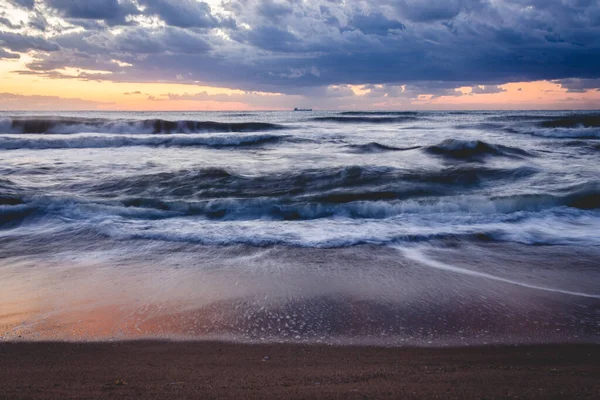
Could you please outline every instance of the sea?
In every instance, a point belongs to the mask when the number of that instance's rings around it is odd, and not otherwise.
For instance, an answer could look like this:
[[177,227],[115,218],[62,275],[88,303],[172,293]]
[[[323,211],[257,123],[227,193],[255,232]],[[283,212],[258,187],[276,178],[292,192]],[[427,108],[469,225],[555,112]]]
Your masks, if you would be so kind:
[[377,111],[247,112],[93,112],[0,112],[0,340],[127,340],[145,338],[258,342],[448,346],[500,343],[600,342],[600,111],[523,111],[431,112]]

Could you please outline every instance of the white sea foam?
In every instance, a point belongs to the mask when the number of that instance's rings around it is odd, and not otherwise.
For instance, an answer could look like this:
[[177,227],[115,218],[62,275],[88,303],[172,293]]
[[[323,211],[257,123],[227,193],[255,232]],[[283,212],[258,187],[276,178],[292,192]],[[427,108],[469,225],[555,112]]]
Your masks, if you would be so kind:
[[0,149],[8,150],[25,149],[48,149],[107,148],[137,146],[168,147],[172,146],[177,147],[198,146],[219,147],[248,145],[272,142],[276,142],[286,137],[266,134],[256,135],[239,135],[197,136],[173,135],[133,136],[107,135],[98,135],[94,136],[84,135],[71,135],[67,137],[58,135],[35,137],[29,137],[0,136]]
[[509,279],[487,273],[459,267],[430,258],[425,255],[422,250],[414,248],[403,248],[397,247],[406,257],[417,262],[421,265],[445,271],[496,281],[519,286],[531,289],[582,297],[596,299],[600,299],[600,294],[593,294],[566,290],[531,284],[526,282]]
[[587,212],[574,213],[569,217],[551,210],[546,212],[521,215],[521,221],[501,220],[497,216],[439,215],[430,216],[404,215],[382,220],[361,220],[342,218],[295,221],[251,220],[219,221],[187,217],[152,220],[130,219],[112,214],[103,216],[94,213],[95,217],[86,216],[82,225],[118,239],[144,239],[219,245],[244,244],[260,246],[279,244],[303,247],[343,247],[361,244],[378,244],[383,245],[405,242],[410,243],[443,239],[470,239],[475,236],[484,235],[495,240],[515,243],[592,246],[600,245],[600,239],[597,235],[600,226],[598,215]]
[[537,127],[530,130],[523,130],[524,133],[528,132],[535,136],[538,136],[550,138],[562,138],[566,139],[589,138],[600,138],[600,128],[596,127],[587,127],[565,128],[543,128]]

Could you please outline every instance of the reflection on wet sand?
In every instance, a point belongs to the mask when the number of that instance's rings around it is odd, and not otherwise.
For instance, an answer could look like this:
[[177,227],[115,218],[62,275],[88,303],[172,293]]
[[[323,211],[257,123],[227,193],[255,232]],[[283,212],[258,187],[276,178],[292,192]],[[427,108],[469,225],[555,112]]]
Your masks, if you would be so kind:
[[[597,341],[600,332],[597,324],[600,307],[598,298],[570,295],[568,291],[594,294],[592,287],[599,277],[593,262],[595,255],[590,253],[589,262],[579,255],[580,264],[568,270],[559,257],[542,265],[531,248],[511,246],[486,246],[433,251],[428,256],[476,273],[466,274],[427,266],[407,257],[398,249],[368,246],[340,249],[269,248],[180,246],[155,243],[130,257],[113,243],[107,248],[88,253],[87,259],[69,258],[69,251],[43,259],[32,256],[8,257],[0,261],[0,280],[4,289],[0,292],[0,324],[3,340],[95,340],[143,338],[147,337],[247,341],[296,341],[305,342],[443,345],[486,343]],[[562,252],[563,256],[573,249],[553,249],[545,252]],[[530,263],[525,275],[517,266]],[[525,282],[527,286],[510,284],[509,280]],[[557,289],[553,291],[537,290],[536,286]],[[497,276],[502,280],[486,279],[486,275]],[[489,261],[498,259],[504,257],[499,265]]]

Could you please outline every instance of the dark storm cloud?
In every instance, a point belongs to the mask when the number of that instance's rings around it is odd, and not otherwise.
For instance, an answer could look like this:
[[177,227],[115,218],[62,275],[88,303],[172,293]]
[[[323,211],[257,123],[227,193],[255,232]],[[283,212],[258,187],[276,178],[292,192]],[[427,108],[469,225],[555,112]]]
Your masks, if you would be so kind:
[[555,82],[561,85],[562,88],[566,88],[568,93],[580,93],[585,92],[588,90],[600,90],[600,79],[583,79],[569,78],[556,81]]
[[[160,65],[144,67],[145,63],[161,56],[178,64],[180,59],[192,55],[204,55],[209,51],[210,47],[204,37],[191,31],[173,27],[156,28],[151,31],[138,27],[125,30],[122,34],[114,35],[106,31],[88,31],[83,34],[75,33],[62,35],[56,39],[56,46],[62,48],[62,52],[47,54],[28,64],[29,69],[37,73],[44,75],[49,71],[63,68],[67,66],[76,68],[107,71],[116,73],[123,72],[110,79],[126,81],[175,80],[176,72],[168,76]],[[137,75],[137,79],[125,72],[132,68],[121,66],[111,60],[118,60],[122,62],[136,64],[131,73]],[[107,76],[94,76],[88,74],[87,79],[107,79]],[[0,33],[0,44],[3,37]],[[67,53],[64,49],[71,49]],[[159,75],[155,75],[158,68]]]
[[[138,55],[167,54],[172,55],[176,59],[177,55],[198,54],[206,53],[210,46],[205,37],[195,32],[183,29],[170,27],[164,28],[155,28],[151,30],[140,28],[126,30],[123,34],[117,35],[100,34],[89,39],[88,42],[95,45],[98,52],[103,53],[104,47],[108,42],[109,47],[125,54]],[[178,61],[184,62],[183,58]]]
[[380,13],[374,13],[369,15],[358,14],[353,17],[351,22],[351,26],[359,30],[366,35],[377,35],[384,36],[393,30],[405,30],[405,25],[395,20],[390,20]]
[[[420,0],[346,1],[318,0],[311,2],[276,0],[231,0],[212,8],[206,2],[191,0],[121,0],[46,0],[37,2],[34,12],[54,13],[83,28],[44,38],[26,35],[0,38],[1,45],[13,51],[39,50],[52,53],[39,53],[29,67],[43,74],[65,66],[114,71],[98,78],[119,81],[151,81],[210,84],[252,91],[277,91],[290,94],[315,93],[313,89],[330,85],[362,84],[381,85],[395,92],[400,85],[406,85],[403,94],[421,90],[422,95],[460,95],[453,88],[470,85],[476,93],[498,93],[500,84],[516,81],[580,79],[586,81],[600,78],[600,3],[594,0]],[[164,26],[140,22],[145,17],[158,18]],[[28,23],[44,28],[44,23],[33,23],[31,16]],[[110,60],[118,60],[132,65],[113,64]],[[576,84],[571,82],[566,86],[578,91]]]
[[8,52],[5,50],[1,48],[0,49],[0,59],[19,59],[21,55]]
[[446,0],[442,1],[436,0],[402,0],[394,2],[401,14],[411,21],[418,22],[432,22],[445,20],[449,20],[457,16],[462,12],[480,9],[486,1],[484,0]]
[[272,20],[278,20],[284,16],[291,15],[293,12],[293,8],[290,3],[286,2],[278,2],[271,0],[262,0],[258,2],[257,10],[257,14]]
[[43,14],[39,12],[34,12],[36,13],[31,13],[29,17],[29,22],[28,24],[30,28],[42,31],[46,30],[48,26],[48,24],[47,20]]
[[138,8],[129,0],[45,0],[46,4],[50,7],[56,10],[63,16],[70,19],[97,20],[104,20],[107,24],[112,25],[125,24],[127,16],[139,14]]
[[55,43],[47,40],[41,37],[31,36],[8,32],[0,32],[0,45],[16,52],[26,52],[32,50],[44,51],[45,52],[59,51],[60,47]]
[[279,28],[275,26],[261,26],[245,32],[234,33],[233,37],[238,40],[264,50],[296,53],[299,46],[303,46],[304,45],[302,41],[292,33],[284,29]]
[[145,12],[149,14],[153,14],[159,16],[163,21],[169,25],[184,28],[213,28],[219,26],[219,21],[212,13],[210,6],[206,3],[193,0],[139,0],[139,3],[146,7]]

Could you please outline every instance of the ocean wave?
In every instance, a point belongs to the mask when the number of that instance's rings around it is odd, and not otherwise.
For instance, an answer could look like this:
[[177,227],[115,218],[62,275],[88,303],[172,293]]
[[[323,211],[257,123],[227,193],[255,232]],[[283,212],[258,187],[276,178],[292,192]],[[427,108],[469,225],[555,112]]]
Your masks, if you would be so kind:
[[24,197],[20,188],[11,181],[6,179],[0,179],[0,226],[4,227],[16,225],[34,212],[37,209],[29,203]]
[[600,114],[590,114],[588,115],[573,115],[561,117],[556,117],[542,121],[539,125],[544,128],[600,128]]
[[495,115],[486,119],[489,121],[508,122],[506,121],[517,122],[533,122],[546,121],[558,118],[562,118],[555,115],[549,114],[519,114],[515,115]]
[[25,204],[16,204],[12,205],[0,205],[0,227],[4,228],[8,228],[16,226],[22,222],[28,217],[32,216],[38,209],[29,205]]
[[576,185],[566,188],[561,192],[565,193],[559,197],[564,205],[580,209],[595,209],[600,208],[600,182],[587,182],[582,184]]
[[362,244],[383,244],[440,240],[508,241],[531,244],[598,244],[598,210],[600,206],[600,183],[592,183],[566,188],[562,194],[535,193],[500,197],[488,197],[479,195],[430,198],[395,201],[361,201],[339,204],[269,197],[243,199],[229,198],[204,201],[159,199],[155,197],[132,197],[117,199],[98,199],[81,197],[32,197],[27,204],[0,207],[0,223],[11,228],[18,223],[43,224],[44,229],[31,229],[32,234],[49,235],[55,240],[57,231],[72,232],[88,231],[121,240],[140,239],[223,245],[245,244],[257,246],[278,244],[307,247],[341,247]]
[[439,170],[414,170],[372,166],[346,166],[341,167],[293,171],[257,176],[245,175],[219,168],[174,171],[155,174],[139,175],[90,183],[72,185],[70,190],[79,190],[104,196],[129,195],[193,197],[197,199],[206,198],[239,197],[243,198],[258,197],[290,197],[306,196],[340,202],[344,199],[355,199],[359,196],[367,196],[371,193],[380,193],[382,199],[401,198],[434,195],[445,195],[464,190],[470,186],[505,180],[511,182],[534,175],[539,171],[529,167],[519,167],[510,169],[463,166],[446,168]]
[[0,216],[8,218],[36,213],[40,215],[58,215],[69,219],[88,218],[110,215],[145,220],[151,220],[178,217],[200,216],[210,220],[244,221],[251,220],[285,220],[292,221],[331,218],[366,219],[386,219],[404,215],[413,215],[417,217],[437,216],[443,220],[459,218],[486,220],[500,218],[508,222],[517,222],[524,216],[516,215],[509,221],[506,216],[525,212],[534,213],[563,207],[583,211],[600,209],[600,184],[595,183],[563,195],[549,194],[527,194],[499,197],[488,197],[477,195],[414,199],[391,201],[374,196],[370,199],[347,202],[318,201],[314,199],[298,199],[263,197],[242,199],[238,198],[228,198],[205,200],[187,200],[161,199],[154,197],[128,197],[117,199],[86,199],[82,197],[33,197],[29,202],[0,207]]
[[600,126],[600,113],[596,112],[566,112],[536,112],[532,113],[502,114],[492,113],[492,116],[486,118],[487,121],[504,122],[535,122],[538,126],[549,127],[568,127],[591,126]]
[[531,154],[523,149],[495,144],[491,144],[480,140],[469,140],[447,139],[436,145],[427,147],[424,149],[427,153],[444,157],[457,159],[470,160],[480,160],[487,156],[497,156],[512,157],[531,156]]
[[255,116],[260,113],[253,113],[247,112],[249,113],[228,113],[227,116],[234,117],[240,117]]
[[358,145],[354,144],[346,146],[351,149],[352,152],[359,153],[378,153],[390,151],[405,151],[417,149],[422,146],[401,147],[397,147],[386,145],[376,142],[370,142],[368,143]]
[[119,202],[122,206],[151,209],[152,218],[156,217],[155,211],[163,211],[168,215],[200,215],[210,219],[243,220],[251,219],[306,220],[343,217],[357,219],[383,219],[405,214],[427,215],[436,214],[475,214],[484,215],[507,214],[522,212],[537,212],[558,207],[567,207],[580,210],[594,210],[600,208],[600,184],[590,184],[585,187],[576,189],[565,195],[547,194],[527,194],[492,198],[480,196],[456,196],[434,199],[430,198],[393,201],[377,192],[362,198],[358,196],[350,201],[338,201],[334,199],[311,199],[307,202],[300,202],[287,199],[268,198],[238,199],[232,198],[204,201],[168,201],[151,198],[129,198]]
[[[508,133],[515,134],[525,134],[542,137],[562,139],[596,139],[600,138],[600,114],[541,115],[536,114],[532,115],[495,116],[487,121],[499,121],[494,123],[488,122],[476,124],[476,128],[488,130],[501,130]],[[516,122],[522,122],[519,124],[513,124]]]
[[414,121],[418,120],[418,118],[414,116],[405,116],[379,117],[357,116],[325,116],[321,117],[317,117],[311,119],[314,121],[343,123],[356,124],[394,124],[398,123]]
[[278,143],[287,140],[291,142],[299,141],[288,136],[264,134],[260,135],[230,135],[208,136],[171,136],[163,135],[139,137],[114,135],[88,136],[74,135],[67,137],[48,137],[28,138],[9,136],[0,136],[0,150],[37,149],[72,149],[95,148],[108,148],[138,146],[161,147],[208,147],[215,148],[264,145]]
[[522,129],[513,129],[511,133],[523,133],[541,137],[563,139],[600,139],[600,128],[596,127],[583,127],[561,128],[544,128]]
[[506,124],[487,122],[474,122],[472,123],[462,123],[454,125],[453,124],[453,128],[460,131],[465,130],[469,130],[474,129],[484,131],[504,131],[511,128],[507,128]]
[[23,203],[23,201],[20,197],[13,195],[9,193],[0,193],[0,207],[3,206],[10,206],[19,205]]
[[7,179],[0,178],[0,206],[11,205],[17,205],[22,203],[22,199],[19,195],[19,187],[11,181]]
[[339,115],[350,116],[387,116],[391,115],[396,116],[417,116],[423,113],[411,111],[347,111],[343,112],[340,112]]
[[0,133],[50,134],[95,133],[134,134],[136,133],[151,134],[190,133],[231,132],[256,132],[283,129],[283,126],[264,122],[232,122],[228,123],[222,122],[185,120],[177,121],[170,121],[159,119],[153,119],[139,120],[90,118],[62,117],[49,118],[45,117],[14,117],[0,119]]
[[[139,239],[197,243],[212,245],[232,245],[243,244],[255,246],[283,245],[305,247],[344,247],[365,244],[387,244],[413,242],[429,242],[437,240],[498,241],[551,245],[558,244],[599,245],[599,239],[596,234],[600,226],[595,212],[555,208],[537,212],[522,211],[511,214],[477,214],[467,213],[459,214],[443,212],[434,214],[404,213],[381,219],[373,218],[353,218],[338,211],[335,218],[327,218],[282,222],[273,218],[231,219],[214,220],[184,217],[159,220],[152,219],[135,221],[128,218],[105,217],[104,223],[90,225],[102,234],[121,240]],[[370,209],[367,205],[362,208],[354,207],[359,212]],[[85,221],[83,226],[91,226]]]

